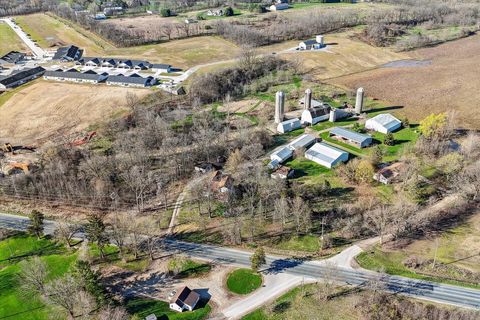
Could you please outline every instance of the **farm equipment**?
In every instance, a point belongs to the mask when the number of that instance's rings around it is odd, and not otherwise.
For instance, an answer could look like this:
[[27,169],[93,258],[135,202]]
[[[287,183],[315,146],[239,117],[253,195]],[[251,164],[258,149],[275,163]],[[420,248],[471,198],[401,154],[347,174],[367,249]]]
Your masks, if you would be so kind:
[[10,153],[14,155],[20,151],[22,154],[23,152],[24,151],[35,152],[35,149],[37,149],[33,146],[25,146],[19,145],[15,146],[10,143],[6,142],[1,148],[2,151],[6,153]]
[[96,131],[92,131],[88,133],[83,137],[79,139],[73,140],[70,144],[73,146],[79,146],[88,143],[92,138],[96,136]]

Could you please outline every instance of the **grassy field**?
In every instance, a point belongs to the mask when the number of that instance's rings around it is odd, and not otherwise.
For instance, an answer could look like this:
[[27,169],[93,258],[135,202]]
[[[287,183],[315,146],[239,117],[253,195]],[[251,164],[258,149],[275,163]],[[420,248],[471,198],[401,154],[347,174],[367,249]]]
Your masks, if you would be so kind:
[[232,292],[238,294],[248,294],[252,292],[260,287],[262,283],[262,276],[254,271],[250,269],[242,269],[244,268],[235,270],[229,274],[227,280],[226,284],[228,289]]
[[402,106],[401,113],[409,117],[411,121],[418,121],[431,113],[437,113],[455,109],[458,126],[475,129],[480,129],[480,116],[473,107],[480,97],[479,91],[474,89],[480,86],[480,64],[474,63],[476,55],[480,49],[480,34],[470,37],[450,42],[435,47],[420,49],[408,53],[410,59],[431,61],[431,64],[418,67],[408,67],[378,68],[374,70],[359,73],[331,80],[331,83],[338,84],[349,88],[364,87],[367,95]]
[[[417,278],[428,278],[430,274],[440,277],[439,281],[457,284],[450,279],[461,279],[466,276],[459,274],[459,270],[463,269],[475,273],[480,273],[480,212],[477,212],[466,220],[464,223],[453,228],[445,231],[440,235],[425,239],[416,240],[400,249],[393,251],[376,247],[374,250],[363,253],[356,260],[364,267],[368,269],[383,269],[388,273]],[[402,262],[409,257],[416,257],[426,261],[430,261],[434,258],[437,245],[438,243],[437,256],[438,263],[443,264],[445,268],[437,268],[433,271],[427,267],[428,276],[419,274],[405,267]],[[468,286],[480,287],[480,285],[476,285],[468,284]]]
[[204,263],[189,259],[182,259],[174,258],[169,261],[168,266],[169,271],[176,272],[176,277],[180,278],[197,277],[205,274],[211,271],[211,265],[207,263]]
[[321,246],[321,242],[319,237],[315,235],[304,235],[302,236],[293,236],[287,240],[280,242],[273,247],[283,250],[294,251],[299,251],[315,253],[319,251]]
[[133,299],[126,302],[126,307],[128,312],[132,315],[134,315],[142,319],[151,314],[155,314],[158,319],[183,320],[200,320],[207,319],[208,315],[212,309],[208,304],[202,307],[191,312],[187,312],[179,313],[170,309],[168,303],[162,301],[143,299]]
[[76,255],[66,252],[63,248],[48,240],[38,240],[34,237],[31,237],[20,234],[9,238],[0,242],[0,319],[36,320],[43,319],[48,319],[51,312],[50,308],[45,306],[37,296],[29,297],[25,296],[23,291],[20,289],[17,274],[21,271],[18,262],[32,256],[39,256],[47,263],[50,279],[60,276],[66,273],[76,258]]
[[332,319],[345,320],[350,320],[359,319],[360,315],[355,307],[356,295],[342,295],[326,301],[321,301],[316,298],[317,285],[307,285],[295,288],[269,304],[243,317],[242,320],[284,320],[305,319],[328,320]]
[[153,63],[168,63],[176,67],[185,68],[200,64],[231,59],[237,56],[239,49],[236,45],[219,37],[208,36],[202,37],[196,37],[157,44],[145,45],[133,47],[117,48],[100,37],[76,25],[57,17],[41,13],[27,16],[19,16],[14,19],[42,47],[52,49],[62,45],[74,44],[85,50],[84,56],[128,57],[134,59],[146,59]]
[[0,22],[0,57],[7,53],[11,51],[20,51],[24,52],[29,51],[25,44],[21,40],[11,28],[6,23]]

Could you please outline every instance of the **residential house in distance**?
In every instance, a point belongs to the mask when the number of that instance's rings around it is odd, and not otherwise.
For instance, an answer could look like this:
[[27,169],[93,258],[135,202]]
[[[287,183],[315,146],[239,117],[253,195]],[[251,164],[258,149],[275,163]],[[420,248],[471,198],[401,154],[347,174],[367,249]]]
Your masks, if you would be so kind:
[[65,62],[76,61],[80,59],[82,57],[83,51],[76,46],[72,45],[71,45],[67,47],[62,47],[58,49],[52,59],[53,60],[57,60]]
[[212,171],[216,171],[222,169],[223,166],[222,165],[218,163],[206,162],[203,162],[196,164],[194,168],[196,172],[203,173],[201,174],[206,173]]
[[344,162],[348,161],[349,155],[348,153],[323,142],[315,144],[309,149],[304,153],[306,158],[328,168],[331,168],[340,162]]
[[289,9],[289,7],[288,3],[276,3],[267,8],[270,10],[268,11],[279,11]]
[[321,49],[325,47],[323,35],[317,35],[315,39],[305,40],[307,41],[300,42],[298,47],[300,51],[301,50],[316,50]]
[[107,16],[103,13],[97,13],[96,15],[95,13],[94,19],[97,20],[103,20],[107,19]]
[[16,51],[11,51],[4,55],[5,56],[0,57],[0,65],[13,65],[17,64],[22,63],[25,59],[26,54]]
[[277,127],[277,131],[281,133],[285,133],[296,130],[301,128],[301,124],[299,119],[298,118],[294,118],[286,121],[280,122]]
[[207,11],[207,16],[223,16],[224,14],[224,10],[222,9],[211,9]]
[[385,167],[384,167],[374,174],[373,179],[377,181],[386,185],[386,184],[390,184],[396,181],[405,168],[405,163],[401,162],[397,162]]
[[334,138],[342,142],[345,142],[353,145],[357,147],[362,148],[369,146],[372,142],[372,137],[367,134],[362,134],[345,128],[339,127],[335,127],[329,131],[329,136]]
[[[313,125],[319,122],[328,120],[330,117],[331,106],[329,104],[325,103],[318,103],[320,104],[316,104],[310,108],[303,111],[301,117],[301,124],[306,125]],[[316,100],[312,100],[312,106],[314,101]]]
[[152,86],[156,84],[156,79],[150,76],[145,78],[137,74],[133,74],[129,76],[119,75],[108,76],[106,80],[106,85],[115,85],[127,87],[143,87],[143,88]]
[[200,296],[197,292],[193,291],[186,286],[177,292],[177,294],[171,299],[170,304],[170,309],[174,310],[178,312],[189,311],[193,311],[195,307],[200,300]]
[[109,16],[120,15],[124,13],[124,8],[120,6],[113,6],[109,7],[105,7],[103,10],[103,12],[105,16]]
[[108,73],[103,73],[99,74],[92,70],[90,70],[83,72],[79,72],[75,69],[71,69],[66,71],[59,70],[51,71],[46,71],[44,75],[44,79],[48,80],[61,81],[69,81],[79,83],[86,83],[97,84],[104,81],[109,77]]
[[213,175],[211,183],[211,187],[212,191],[216,192],[225,193],[231,192],[233,187],[233,181],[232,177],[228,174],[224,174],[222,171],[218,170],[213,173]]
[[396,118],[392,115],[387,113],[388,114],[380,114],[366,121],[365,126],[367,129],[376,131],[385,134],[392,132],[400,128],[402,124],[401,121]]
[[13,88],[28,82],[37,78],[44,74],[45,70],[44,68],[39,66],[39,67],[32,68],[19,70],[7,76],[0,76],[0,90],[5,90],[11,88]]
[[156,72],[165,73],[170,73],[172,68],[172,66],[168,64],[152,64],[151,67],[152,71]]

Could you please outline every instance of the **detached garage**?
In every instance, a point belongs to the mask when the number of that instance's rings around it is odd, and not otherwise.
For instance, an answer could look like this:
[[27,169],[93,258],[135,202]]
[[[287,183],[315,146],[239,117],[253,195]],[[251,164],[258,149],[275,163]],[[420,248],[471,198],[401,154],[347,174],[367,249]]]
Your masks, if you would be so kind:
[[329,144],[323,143],[317,143],[313,145],[310,149],[306,151],[305,156],[308,159],[328,168],[331,168],[340,162],[344,162],[348,161],[349,155],[347,152],[331,146]]
[[396,118],[390,114],[380,114],[366,121],[365,126],[367,129],[376,131],[385,134],[392,132],[400,128],[402,124],[401,121]]

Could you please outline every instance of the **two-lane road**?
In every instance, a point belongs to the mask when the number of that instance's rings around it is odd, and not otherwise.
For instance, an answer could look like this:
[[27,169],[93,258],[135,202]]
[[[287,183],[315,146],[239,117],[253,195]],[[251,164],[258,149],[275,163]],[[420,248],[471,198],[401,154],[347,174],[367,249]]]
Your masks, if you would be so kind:
[[[304,261],[268,255],[267,260],[267,266],[265,272],[278,273],[285,273],[320,280],[327,277],[338,282],[356,286],[366,286],[373,282],[382,290],[421,299],[473,309],[480,309],[480,290],[454,286],[396,276],[391,276],[363,270],[359,270],[338,266],[332,266],[321,261]],[[190,243],[173,240],[164,240],[166,251],[175,252],[182,252],[193,257],[223,264],[243,266],[250,266],[250,252],[229,248],[200,244]],[[29,218],[5,214],[0,214],[0,228],[5,228],[24,231],[29,223]],[[55,228],[55,222],[45,219],[45,234],[52,234]],[[81,233],[78,237],[84,237]]]

